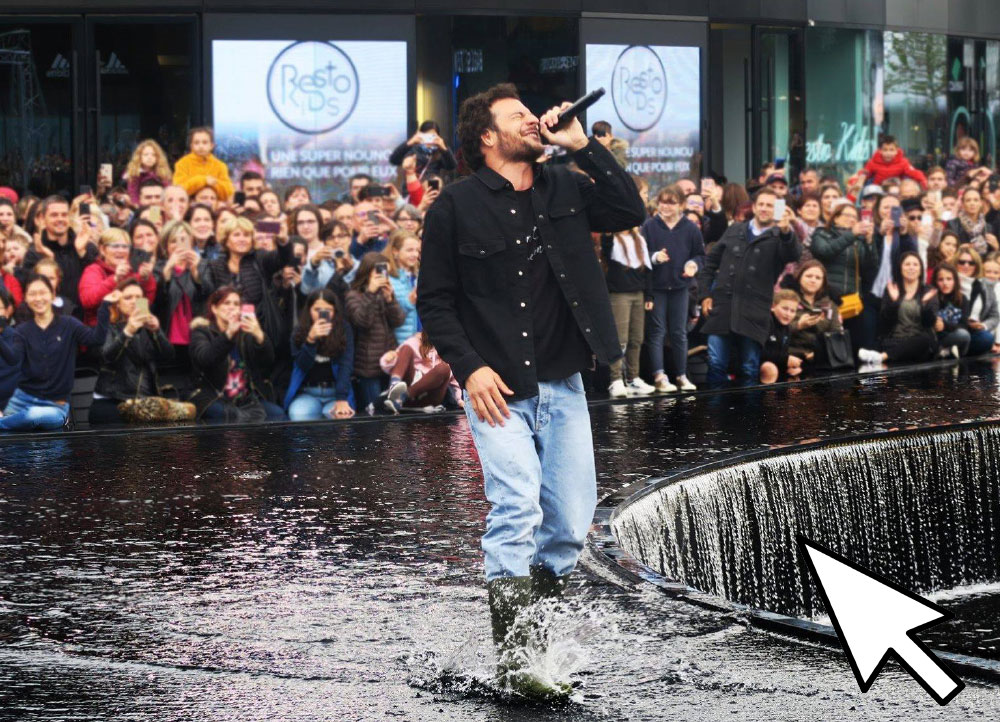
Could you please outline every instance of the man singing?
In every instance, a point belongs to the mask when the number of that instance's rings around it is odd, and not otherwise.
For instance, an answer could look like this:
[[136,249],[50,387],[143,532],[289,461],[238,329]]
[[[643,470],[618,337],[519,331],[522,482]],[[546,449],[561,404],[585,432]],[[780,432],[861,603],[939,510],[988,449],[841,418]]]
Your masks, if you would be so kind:
[[[559,697],[569,690],[552,686],[524,671],[518,650],[526,644],[527,626],[517,613],[537,600],[561,595],[583,546],[596,503],[596,477],[589,414],[580,372],[596,359],[606,364],[622,356],[606,286],[591,240],[591,232],[616,232],[642,224],[646,214],[635,185],[608,150],[587,137],[578,119],[557,132],[550,131],[565,103],[536,118],[522,103],[513,84],[500,84],[463,102],[457,128],[465,161],[476,173],[445,188],[426,216],[417,307],[424,329],[463,387],[466,413],[483,468],[486,495],[491,504],[483,544],[494,640],[499,652],[501,684],[530,696]],[[543,142],[565,148],[586,175],[570,172],[566,167],[534,164],[543,153]]]

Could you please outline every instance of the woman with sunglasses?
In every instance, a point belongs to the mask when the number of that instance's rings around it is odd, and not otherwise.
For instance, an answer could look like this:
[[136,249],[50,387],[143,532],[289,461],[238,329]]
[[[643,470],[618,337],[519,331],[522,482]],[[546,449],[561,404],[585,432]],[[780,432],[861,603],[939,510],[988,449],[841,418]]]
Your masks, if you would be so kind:
[[967,355],[972,356],[980,355],[991,351],[1000,319],[1000,309],[996,303],[996,283],[984,277],[982,260],[971,244],[964,244],[959,247],[956,257],[956,266],[962,295],[969,300],[969,310],[967,325],[970,335],[970,343]]

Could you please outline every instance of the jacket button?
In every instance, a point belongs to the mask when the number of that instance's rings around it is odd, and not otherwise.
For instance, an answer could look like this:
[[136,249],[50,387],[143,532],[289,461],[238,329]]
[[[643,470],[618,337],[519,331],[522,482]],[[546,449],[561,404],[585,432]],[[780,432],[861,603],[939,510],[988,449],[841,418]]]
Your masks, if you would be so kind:
[[522,308],[526,307],[526,303],[525,302],[521,302],[520,305]]
[[548,249],[552,249],[552,245],[550,244],[548,245],[547,246]]
[[519,245],[521,244],[521,241],[520,240],[516,240],[516,244]]
[[538,217],[540,220],[544,218],[544,216],[543,214],[539,214]]
[[591,331],[591,329],[589,328],[585,328],[585,333],[590,333]]
[[529,334],[525,331],[522,331],[522,335],[523,337],[527,337],[528,335]]
[[520,271],[519,269],[518,274],[519,276],[523,276],[523,271]]
[[483,255],[485,255],[485,250],[480,250],[480,254]]
[[560,278],[565,278],[565,274],[563,273],[561,273],[560,276]]
[[570,208],[570,213],[576,213],[575,208]]
[[513,214],[516,214],[516,209],[512,209],[509,211]]
[[573,301],[572,305],[573,307],[577,307],[579,305],[577,301]]
[[529,360],[525,360],[525,362],[524,362],[526,366],[530,366],[531,365]]

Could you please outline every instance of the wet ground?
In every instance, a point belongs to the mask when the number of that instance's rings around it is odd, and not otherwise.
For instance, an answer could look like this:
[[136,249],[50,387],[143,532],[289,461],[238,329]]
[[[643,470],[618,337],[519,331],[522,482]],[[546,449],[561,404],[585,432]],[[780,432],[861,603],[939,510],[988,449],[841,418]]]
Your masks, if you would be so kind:
[[[665,598],[651,588],[622,589],[585,561],[570,595],[576,609],[567,625],[591,657],[581,674],[580,702],[560,710],[512,705],[437,679],[442,665],[472,677],[488,669],[487,617],[478,541],[486,511],[474,448],[463,418],[449,417],[390,422],[146,434],[0,442],[0,720],[542,720],[647,720],[949,719],[994,718],[1000,706],[997,688],[975,682],[943,709],[892,663],[867,695],[860,694],[843,655],[750,630],[740,621]],[[593,406],[592,411],[601,492],[736,451],[910,425],[957,422],[1000,415],[1000,386],[995,365],[981,363],[889,376],[882,375],[773,389]]]

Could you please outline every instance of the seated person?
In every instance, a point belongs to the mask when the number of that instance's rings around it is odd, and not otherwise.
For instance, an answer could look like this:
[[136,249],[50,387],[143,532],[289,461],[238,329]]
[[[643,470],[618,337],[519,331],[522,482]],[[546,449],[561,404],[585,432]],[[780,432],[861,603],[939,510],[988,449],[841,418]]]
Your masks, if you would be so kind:
[[[111,321],[107,337],[100,351],[101,367],[95,390],[93,403],[89,411],[90,424],[121,423],[126,420],[118,413],[121,402],[130,402],[134,406],[143,399],[155,398],[155,402],[146,405],[152,407],[163,401],[158,384],[157,363],[174,358],[174,350],[160,325],[158,318],[150,312],[140,283],[134,278],[125,278],[117,285],[121,295],[111,312]],[[145,420],[180,420],[194,418],[194,406],[185,403],[183,414],[169,418],[169,409],[163,412],[155,408],[144,408]],[[138,417],[129,413],[129,419]]]
[[442,410],[461,407],[459,386],[451,371],[450,366],[442,360],[430,342],[426,332],[422,331],[408,338],[397,350],[386,353],[380,361],[383,369],[390,377],[390,384],[382,405],[389,411],[398,414],[403,407],[412,408],[431,407]]
[[292,340],[292,351],[294,366],[284,405],[291,421],[312,421],[327,418],[351,418],[354,414],[354,397],[351,382],[354,357],[353,331],[346,319],[340,298],[331,290],[324,288],[313,292],[308,296]]
[[781,289],[774,294],[771,310],[771,327],[761,355],[760,380],[762,384],[772,384],[784,376],[795,377],[801,374],[802,366],[802,358],[790,354],[790,326],[798,311],[800,299],[796,293],[788,289]]
[[197,406],[197,418],[210,422],[254,422],[286,419],[283,410],[272,401],[273,395],[269,378],[275,359],[273,344],[265,335],[252,307],[243,308],[241,295],[233,286],[221,286],[208,298],[205,317],[196,318],[191,325],[190,354],[195,390],[190,400]]
[[802,359],[806,363],[813,361],[820,348],[824,334],[843,330],[837,303],[832,299],[827,282],[826,272],[822,263],[813,259],[802,264],[794,275],[794,289],[799,294],[799,306],[794,320],[791,325],[790,354]]
[[0,359],[9,366],[21,368],[21,377],[0,419],[0,431],[60,430],[69,419],[71,394],[74,386],[78,345],[100,347],[104,343],[109,323],[109,307],[118,301],[121,293],[116,290],[105,297],[97,313],[97,326],[90,327],[73,317],[56,314],[53,308],[55,293],[48,279],[34,274],[25,284],[25,302],[32,314],[31,319],[15,327],[13,336],[0,336]]

